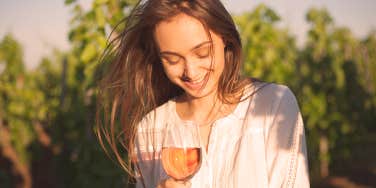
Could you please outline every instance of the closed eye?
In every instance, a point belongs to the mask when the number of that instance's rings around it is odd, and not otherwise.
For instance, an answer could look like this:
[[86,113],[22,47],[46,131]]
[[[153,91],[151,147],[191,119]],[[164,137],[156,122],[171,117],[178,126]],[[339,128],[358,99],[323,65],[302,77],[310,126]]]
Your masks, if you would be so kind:
[[204,46],[199,48],[195,50],[195,55],[196,53],[197,57],[201,58],[205,58],[209,56],[210,46],[211,45],[206,45]]
[[165,55],[161,57],[162,61],[163,61],[167,62],[166,61],[171,64],[177,64],[181,59],[181,57],[174,55]]

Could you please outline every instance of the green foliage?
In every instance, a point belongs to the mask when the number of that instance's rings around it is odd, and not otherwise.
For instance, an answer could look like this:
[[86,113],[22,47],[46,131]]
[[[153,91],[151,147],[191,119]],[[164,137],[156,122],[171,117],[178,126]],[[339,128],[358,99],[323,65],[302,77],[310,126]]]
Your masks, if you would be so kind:
[[77,0],[65,0],[65,4],[68,5],[73,3]]
[[[95,0],[92,4],[92,8],[85,12],[78,3],[70,3],[73,13],[73,17],[71,23],[72,27],[69,33],[69,39],[73,46],[72,50],[70,53],[71,57],[69,58],[77,63],[77,67],[85,79],[82,79],[84,88],[87,89],[93,84],[93,77],[95,68],[98,64],[98,58],[104,50],[107,45],[107,39],[109,36],[111,31],[114,30],[112,37],[117,35],[124,27],[123,24],[117,26],[120,22],[129,12],[129,7],[136,2],[132,1],[102,0]],[[78,57],[78,59],[73,59]]]
[[23,55],[23,53],[21,45],[15,40],[11,34],[7,34],[2,40],[0,44],[0,64],[5,67],[4,68],[2,76],[2,80],[4,81],[15,82],[16,78],[18,75],[23,73],[24,71],[24,66],[22,61]]
[[296,57],[296,49],[293,38],[289,36],[287,30],[279,29],[274,26],[279,20],[279,16],[274,11],[262,4],[257,7],[251,13],[247,13],[234,17],[235,21],[239,28],[243,43],[244,63],[244,68],[243,70],[246,75],[259,78],[267,81],[283,83],[291,82],[293,78],[294,64]]
[[32,98],[39,95],[41,93],[33,93],[33,88],[27,87],[25,86],[26,76],[24,72],[24,67],[22,58],[23,54],[21,45],[9,34],[0,41],[0,61],[4,69],[0,76],[0,120],[2,120],[8,128],[11,134],[11,142],[14,143],[15,150],[19,153],[22,163],[28,163],[30,158],[30,154],[27,150],[27,148],[33,140],[33,131],[30,126],[30,120],[38,114],[33,109],[38,101],[33,101]]
[[[299,78],[298,88],[303,88],[297,92],[304,117],[310,138],[310,142],[317,143],[314,147],[318,148],[318,144],[320,137],[326,137],[329,141],[329,151],[320,154],[321,162],[326,161],[330,164],[335,165],[335,160],[345,161],[350,159],[351,145],[349,140],[346,145],[342,138],[353,140],[360,135],[364,135],[366,131],[374,122],[370,116],[375,116],[375,105],[370,105],[372,93],[364,83],[367,79],[363,73],[365,64],[362,59],[369,59],[368,53],[366,56],[362,55],[363,44],[352,35],[350,30],[346,28],[336,28],[333,23],[332,19],[326,10],[311,9],[307,14],[307,21],[311,25],[306,46],[299,55],[299,65],[297,71]],[[312,163],[318,163],[314,157]],[[376,61],[374,61],[368,64],[375,64]]]
[[114,28],[127,14],[127,8],[132,5],[130,1],[104,0],[94,0],[91,9],[84,11],[78,3],[74,2],[69,5],[72,9],[73,13],[69,35],[69,39],[72,45],[71,50],[61,55],[59,62],[62,68],[60,82],[56,86],[65,88],[59,96],[60,102],[60,106],[56,117],[51,124],[57,125],[54,129],[52,134],[56,141],[56,145],[64,150],[56,157],[58,169],[66,169],[57,176],[61,177],[60,182],[66,187],[124,187],[127,183],[125,173],[108,158],[100,147],[93,131],[95,111],[96,85],[94,78],[101,54],[105,49],[110,32],[114,29],[114,36],[122,29],[122,26]]
[[[95,109],[95,84],[93,78],[99,58],[107,44],[108,35],[127,13],[126,7],[131,6],[132,1],[102,0],[94,1],[90,10],[84,11],[77,1],[68,1],[64,2],[72,8],[73,15],[69,37],[72,46],[71,50],[64,52],[57,50],[49,57],[43,58],[38,68],[34,70],[25,72],[23,63],[21,46],[9,35],[5,36],[0,45],[0,63],[3,69],[0,73],[0,119],[10,131],[12,145],[20,159],[27,166],[29,171],[37,172],[40,168],[42,174],[33,174],[36,181],[38,181],[38,175],[53,182],[38,182],[45,185],[64,187],[124,187],[127,183],[125,173],[104,154],[93,132]],[[41,133],[37,128],[37,124],[41,124],[50,141],[43,143]],[[118,27],[115,32],[119,31],[122,27]],[[41,165],[33,166],[40,163]]]

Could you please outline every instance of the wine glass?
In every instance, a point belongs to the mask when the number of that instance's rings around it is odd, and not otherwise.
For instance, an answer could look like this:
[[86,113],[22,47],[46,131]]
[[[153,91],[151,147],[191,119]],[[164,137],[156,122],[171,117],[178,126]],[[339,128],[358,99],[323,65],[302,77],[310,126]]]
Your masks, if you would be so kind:
[[179,181],[185,182],[189,180],[199,169],[201,165],[202,155],[202,150],[199,132],[199,128],[197,124],[192,121],[181,121],[174,123],[167,126],[163,142],[162,151],[162,164],[166,174],[173,178],[174,180]]

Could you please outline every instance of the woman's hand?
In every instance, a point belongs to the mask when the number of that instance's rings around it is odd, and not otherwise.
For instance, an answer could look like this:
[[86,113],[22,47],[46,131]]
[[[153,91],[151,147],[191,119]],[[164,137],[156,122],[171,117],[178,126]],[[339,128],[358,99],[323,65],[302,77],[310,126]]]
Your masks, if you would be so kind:
[[173,179],[171,178],[167,178],[169,179],[164,180],[161,182],[160,183],[157,187],[158,188],[189,188],[191,187],[191,183],[188,181],[185,182],[181,181],[176,181]]

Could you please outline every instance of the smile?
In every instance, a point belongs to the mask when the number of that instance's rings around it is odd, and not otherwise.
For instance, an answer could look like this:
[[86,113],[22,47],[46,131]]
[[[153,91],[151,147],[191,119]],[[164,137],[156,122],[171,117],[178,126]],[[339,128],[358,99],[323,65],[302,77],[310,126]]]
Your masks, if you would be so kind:
[[207,73],[205,76],[199,79],[197,79],[193,81],[188,81],[184,80],[185,85],[189,88],[193,90],[196,90],[202,88],[203,85],[208,75]]

